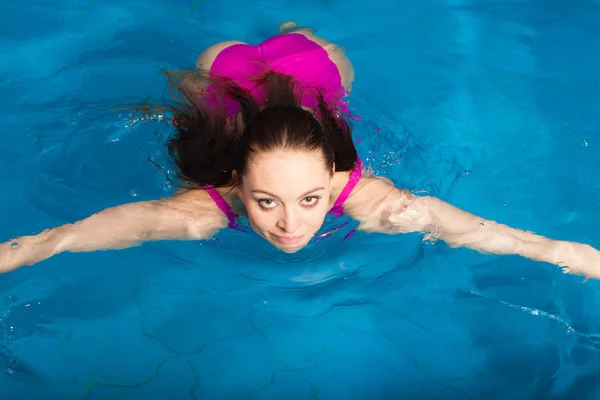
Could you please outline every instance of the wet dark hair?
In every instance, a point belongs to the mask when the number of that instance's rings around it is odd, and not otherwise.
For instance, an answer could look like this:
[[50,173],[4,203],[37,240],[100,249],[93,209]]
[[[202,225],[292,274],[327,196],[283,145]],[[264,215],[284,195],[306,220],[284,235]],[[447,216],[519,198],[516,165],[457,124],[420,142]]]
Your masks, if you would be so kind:
[[[259,105],[250,93],[228,79],[195,71],[187,72],[167,72],[172,93],[179,104],[173,107],[173,123],[177,132],[168,142],[169,154],[177,167],[177,176],[188,186],[202,187],[211,185],[215,187],[233,185],[232,173],[235,169],[242,178],[254,155],[261,152],[279,149],[306,151],[320,151],[326,167],[331,169],[335,163],[336,171],[347,171],[352,169],[357,159],[357,154],[352,138],[350,123],[337,104],[327,104],[322,94],[314,88],[303,88],[304,94],[308,91],[318,99],[318,109],[309,111],[301,108],[300,97],[294,89],[298,83],[290,76],[269,72],[255,81],[264,88],[265,101]],[[226,104],[239,106],[239,114],[232,117],[227,113]]]

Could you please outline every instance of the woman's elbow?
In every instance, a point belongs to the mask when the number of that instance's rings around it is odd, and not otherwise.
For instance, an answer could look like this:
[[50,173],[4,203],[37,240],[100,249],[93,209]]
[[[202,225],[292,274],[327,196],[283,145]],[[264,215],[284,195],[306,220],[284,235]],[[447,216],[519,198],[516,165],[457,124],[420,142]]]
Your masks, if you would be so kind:
[[434,220],[430,211],[431,207],[431,200],[427,197],[419,197],[402,190],[399,190],[387,199],[380,209],[378,219],[380,224],[387,233],[411,233],[415,232],[430,233],[435,227]]

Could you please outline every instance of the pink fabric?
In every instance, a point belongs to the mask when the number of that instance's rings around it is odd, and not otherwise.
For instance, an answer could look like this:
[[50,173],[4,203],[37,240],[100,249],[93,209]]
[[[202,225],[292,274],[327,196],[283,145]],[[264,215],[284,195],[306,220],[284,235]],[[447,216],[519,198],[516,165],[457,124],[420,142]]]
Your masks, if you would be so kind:
[[228,220],[228,225],[230,228],[239,229],[241,227],[236,220],[237,220],[238,215],[233,212],[231,207],[220,194],[212,185],[209,185],[204,187],[204,188],[220,210],[225,214]]
[[344,212],[343,205],[362,176],[362,172],[363,166],[362,161],[358,158],[354,167],[349,176],[349,180],[336,200],[329,213],[335,216],[342,216]]
[[[318,100],[312,88],[320,89],[327,103],[339,103],[344,106],[340,101],[345,94],[338,68],[330,59],[326,50],[303,35],[295,33],[273,36],[258,45],[236,44],[228,47],[221,51],[212,64],[210,72],[233,80],[241,87],[250,92],[260,105],[264,102],[266,95],[264,88],[255,80],[262,77],[266,72],[271,71],[294,77],[299,84],[295,92],[301,96],[301,104],[305,107],[317,110]],[[211,104],[220,100],[224,100],[229,117],[239,113],[239,106],[230,99],[224,99],[210,98],[211,88],[206,89]]]

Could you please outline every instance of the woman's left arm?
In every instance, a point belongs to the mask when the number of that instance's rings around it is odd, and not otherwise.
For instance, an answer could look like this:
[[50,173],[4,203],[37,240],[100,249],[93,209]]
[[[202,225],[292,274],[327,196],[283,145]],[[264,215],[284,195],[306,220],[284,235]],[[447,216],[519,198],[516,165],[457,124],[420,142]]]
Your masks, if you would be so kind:
[[588,278],[600,278],[600,252],[589,245],[573,242],[553,240],[530,232],[512,228],[471,214],[434,197],[428,196],[416,196],[407,191],[396,188],[387,180],[379,178],[363,178],[347,201],[345,207],[347,214],[359,221],[361,230],[391,234],[400,233],[420,232],[426,234],[426,239],[441,239],[453,247],[466,247],[484,253],[505,255],[516,254],[533,260],[551,263],[562,267],[564,272],[584,275]]

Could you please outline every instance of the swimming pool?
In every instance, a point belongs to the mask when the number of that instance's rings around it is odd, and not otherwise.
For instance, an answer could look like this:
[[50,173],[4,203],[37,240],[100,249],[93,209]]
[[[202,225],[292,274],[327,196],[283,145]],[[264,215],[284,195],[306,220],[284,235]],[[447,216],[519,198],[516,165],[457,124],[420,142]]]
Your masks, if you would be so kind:
[[[418,2],[242,1],[35,1],[5,2],[1,13],[0,100],[1,241],[79,219],[110,205],[168,195],[175,190],[151,161],[166,162],[163,144],[169,126],[156,123],[131,123],[121,106],[165,95],[166,83],[158,69],[191,66],[200,50],[216,41],[232,39],[256,42],[274,33],[280,21],[292,18],[345,47],[357,73],[350,104],[362,119],[355,126],[359,152],[369,166],[407,188],[425,190],[473,213],[555,238],[581,241],[599,247],[600,144],[600,4],[596,1],[423,1]],[[293,256],[278,254],[259,238],[227,231],[205,243],[162,242],[122,251],[62,255],[0,277],[0,399],[114,399],[118,398],[221,399],[593,399],[599,396],[600,283],[562,275],[555,267],[514,257],[494,257],[422,242],[420,235],[392,236],[357,234],[342,244],[343,231]]]

